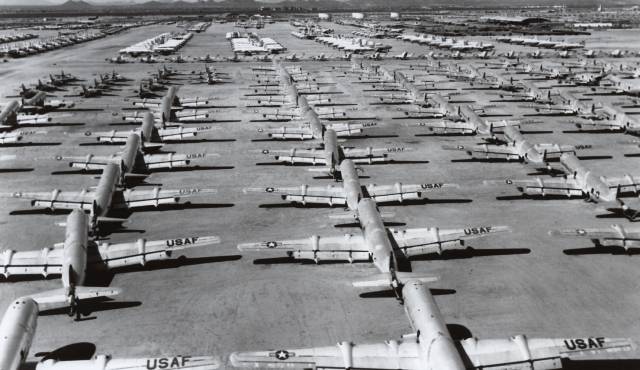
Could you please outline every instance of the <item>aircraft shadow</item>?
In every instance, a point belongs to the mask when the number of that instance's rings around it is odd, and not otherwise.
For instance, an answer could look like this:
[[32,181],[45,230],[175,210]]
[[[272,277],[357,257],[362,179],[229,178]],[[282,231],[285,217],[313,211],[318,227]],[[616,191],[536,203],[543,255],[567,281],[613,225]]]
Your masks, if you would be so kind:
[[33,274],[31,275],[11,275],[7,277],[0,276],[0,283],[6,283],[25,282],[30,281],[51,280],[56,280],[60,278],[60,274],[50,274],[45,277],[40,274]]
[[34,168],[10,168],[6,169],[0,169],[0,173],[11,173],[26,172],[30,172],[34,171]]
[[[394,291],[390,289],[383,290],[359,293],[359,298],[396,298],[396,295]],[[446,295],[455,294],[457,290],[451,289],[447,289],[429,288],[431,294],[435,296],[438,295]]]
[[71,170],[55,171],[51,172],[51,175],[98,175],[102,173],[102,170],[91,170],[79,169],[77,170]]
[[451,162],[454,163],[496,163],[515,164],[522,163],[522,161],[516,160],[508,160],[504,158],[465,158],[463,159],[452,159]]
[[[314,265],[328,265],[346,264],[350,263],[346,260],[319,260],[317,264],[313,259],[296,259],[292,257],[284,256],[286,257],[282,257],[264,258],[254,259],[253,264],[256,265],[286,264]],[[354,261],[353,264],[369,263],[369,261]]]
[[236,139],[195,139],[191,140],[169,140],[165,141],[168,143],[175,144],[190,144],[205,143],[209,143],[230,142],[234,142],[238,140]]
[[555,132],[552,130],[532,130],[534,131],[526,130],[521,130],[520,132],[523,134],[552,134]]
[[189,167],[182,167],[170,168],[154,169],[151,173],[161,173],[182,172],[200,171],[211,170],[222,170],[233,169],[235,166],[193,166]]
[[[612,159],[613,157],[614,156],[606,155],[601,155],[599,156],[576,156],[581,160],[597,160],[608,159]],[[640,154],[638,155],[639,157],[640,155]],[[627,156],[626,154],[625,156]]]
[[592,255],[597,254],[620,255],[627,255],[631,256],[640,254],[640,248],[630,248],[627,250],[621,247],[605,247],[595,243],[596,245],[594,247],[584,248],[580,248],[566,249],[562,252],[567,255]]
[[242,255],[226,255],[222,256],[194,257],[193,258],[182,256],[175,258],[164,260],[148,261],[144,266],[140,265],[136,265],[119,267],[107,270],[101,269],[97,269],[87,276],[86,285],[91,286],[107,287],[110,286],[116,274],[122,274],[167,269],[173,269],[182,267],[223,262],[234,261],[241,259]]
[[39,352],[34,355],[36,357],[42,357],[41,361],[52,359],[52,360],[63,361],[92,360],[96,353],[96,346],[94,343],[86,342],[78,342],[61,347],[50,352]]
[[225,255],[221,256],[193,257],[180,256],[180,257],[172,259],[156,261],[148,261],[145,266],[129,266],[116,268],[111,270],[114,274],[137,272],[164,269],[173,269],[188,266],[234,261],[240,260],[243,255]]
[[399,135],[393,134],[380,134],[378,135],[365,135],[349,136],[348,138],[349,140],[366,139],[385,138],[395,138],[399,137]]
[[411,261],[427,261],[442,260],[463,259],[477,257],[500,256],[506,255],[527,254],[531,253],[531,250],[527,248],[507,248],[501,249],[497,248],[493,249],[476,249],[469,247],[463,250],[446,250],[441,254],[434,253],[411,257]]
[[593,129],[595,130],[563,130],[562,133],[579,134],[612,134],[610,133],[621,132],[618,130],[598,129]]
[[632,370],[640,368],[640,359],[631,359],[609,360],[578,360],[562,359],[562,369],[585,370]]
[[595,217],[601,219],[607,219],[611,218],[614,219],[618,219],[622,218],[626,219],[630,222],[634,223],[640,221],[640,219],[634,219],[624,214],[624,212],[620,209],[611,208],[606,210],[610,213],[596,215]]
[[377,204],[381,206],[392,205],[397,206],[399,205],[404,206],[415,205],[438,204],[451,204],[470,203],[474,200],[470,199],[466,199],[444,198],[439,199],[429,198],[425,198],[421,199],[409,200],[404,200],[401,202],[395,201],[385,202],[381,202]]
[[420,137],[432,137],[434,136],[451,137],[469,136],[473,136],[476,134],[464,133],[431,133],[429,134],[416,134],[413,136]]
[[[137,301],[121,301],[92,299],[90,300],[86,300],[81,303],[79,307],[80,319],[77,321],[90,320],[94,319],[94,317],[90,317],[90,315],[97,312],[122,309],[141,306],[143,302]],[[41,316],[62,315],[69,313],[69,307],[63,307],[63,308],[42,311],[38,314]]]
[[338,204],[333,205],[325,204],[308,204],[304,205],[300,203],[295,202],[291,202],[287,203],[277,203],[259,204],[258,207],[267,209],[286,208],[302,208],[317,209],[340,208],[344,208],[344,205]]
[[543,196],[539,195],[532,195],[523,194],[519,195],[499,196],[496,197],[497,200],[535,200],[539,201],[552,200],[557,200],[578,199],[582,199],[579,197],[575,197],[569,198],[565,195],[547,195]]
[[53,210],[47,209],[24,209],[20,210],[9,211],[9,215],[15,216],[30,215],[64,215],[69,214],[72,210],[58,209]]
[[20,142],[16,143],[13,143],[3,144],[2,148],[19,147],[28,147],[49,146],[58,146],[62,144],[61,142]]
[[235,206],[233,203],[195,203],[185,202],[187,203],[173,204],[162,204],[157,207],[153,206],[136,208],[132,213],[144,212],[163,211],[175,211],[191,209],[206,209],[227,208]]
[[[361,226],[359,223],[355,222],[351,223],[347,223],[337,224],[333,226],[336,228],[360,228]],[[389,227],[397,227],[406,226],[406,223],[402,222],[393,222],[385,221],[386,222],[383,222],[384,226]]]

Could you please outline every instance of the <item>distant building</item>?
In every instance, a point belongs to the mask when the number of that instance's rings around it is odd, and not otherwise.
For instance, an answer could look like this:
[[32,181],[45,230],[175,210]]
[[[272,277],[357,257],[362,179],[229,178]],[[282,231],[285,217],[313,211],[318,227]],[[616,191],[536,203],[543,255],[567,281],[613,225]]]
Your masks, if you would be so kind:
[[354,13],[356,12],[352,13],[352,15],[351,15],[353,19],[362,20],[365,18],[364,14],[362,13]]
[[319,13],[318,15],[318,19],[323,21],[327,21],[331,20],[331,15],[327,13]]
[[390,19],[398,19],[400,18],[400,14],[396,12],[391,12],[390,15]]

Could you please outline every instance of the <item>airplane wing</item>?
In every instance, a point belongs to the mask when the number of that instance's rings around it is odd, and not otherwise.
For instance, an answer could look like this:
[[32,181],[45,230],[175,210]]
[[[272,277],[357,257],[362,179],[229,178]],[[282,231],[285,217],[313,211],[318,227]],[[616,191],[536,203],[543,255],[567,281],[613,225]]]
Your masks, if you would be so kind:
[[599,244],[603,246],[618,246],[626,248],[633,247],[640,247],[640,229],[636,228],[624,228],[623,226],[614,224],[607,228],[586,228],[568,229],[552,230],[548,233],[553,236],[572,237],[579,237],[594,240],[598,240]]
[[203,132],[212,130],[211,126],[187,127],[178,126],[180,127],[158,129],[158,134],[162,140],[180,140],[185,138],[192,137],[196,136],[199,132]]
[[433,183],[417,184],[408,184],[396,183],[392,185],[381,185],[371,184],[366,186],[368,195],[377,202],[388,202],[395,201],[402,202],[403,200],[418,199],[422,198],[424,192],[430,192],[442,190],[444,188],[458,187],[458,184]]
[[620,123],[614,120],[600,120],[586,119],[581,121],[561,121],[561,123],[571,124],[575,126],[580,129],[593,130],[619,130],[624,129],[624,126]]
[[442,121],[436,122],[420,122],[416,125],[419,127],[425,128],[429,131],[435,134],[446,134],[450,133],[469,134],[474,134],[477,132],[477,128],[474,124],[466,122]]
[[40,250],[23,251],[3,250],[0,254],[0,273],[6,278],[12,275],[41,275],[45,277],[49,274],[60,274],[62,269],[62,263],[63,253],[62,248],[44,248]]
[[[520,155],[515,147],[511,145],[494,145],[483,144],[479,145],[475,145],[468,148],[462,145],[458,145],[452,148],[458,150],[465,151],[466,153],[475,157],[496,158],[516,159],[516,160],[520,158]],[[449,149],[448,147],[445,149]]]
[[240,251],[257,251],[272,250],[285,252],[289,256],[299,259],[330,260],[354,261],[352,260],[367,261],[370,259],[370,253],[361,234],[346,234],[339,236],[335,236],[323,237],[315,235],[308,238],[301,239],[274,241],[266,241],[255,243],[245,243],[237,245]]
[[[235,352],[230,357],[231,364],[238,367],[272,368],[359,369],[392,369],[415,370],[425,368],[424,358],[416,334],[399,339],[372,344],[357,344],[349,342],[341,342],[334,346],[293,349],[284,349],[254,352]],[[597,337],[583,338],[551,339],[537,338],[527,339],[523,336],[516,336],[509,339],[499,340],[480,340],[473,338],[461,341],[460,349],[469,362],[469,369],[506,368],[513,370],[544,369],[562,368],[561,358],[579,359],[584,356],[633,350],[634,345],[630,339],[624,339]]]
[[148,154],[144,156],[144,161],[148,169],[160,169],[165,168],[184,167],[188,166],[193,159],[199,159],[207,157],[207,153],[179,154],[169,153],[167,154]]
[[391,235],[397,243],[399,249],[403,251],[407,257],[433,253],[441,254],[444,250],[461,249],[467,248],[464,244],[465,240],[479,237],[483,237],[491,234],[510,231],[509,227],[505,226],[482,226],[480,227],[472,227],[457,229],[441,229],[436,227],[428,228],[400,229],[396,229],[390,228]]
[[132,189],[127,189],[122,192],[122,200],[120,203],[116,202],[112,203],[114,208],[136,208],[154,206],[156,207],[162,204],[171,204],[178,203],[181,198],[187,198],[206,194],[215,193],[216,189],[198,188],[168,189],[162,189],[158,187],[154,187],[152,190]]
[[[575,146],[569,145],[552,144],[544,143],[534,144],[535,149],[540,153],[546,153],[547,156],[552,155],[556,156],[565,153],[575,153],[577,149]],[[583,145],[579,148],[585,149],[589,148],[589,145]]]
[[[327,165],[326,157],[325,156],[325,152],[321,150],[309,149],[293,149],[295,150],[282,151],[284,154],[274,156],[275,160],[281,162],[292,163],[301,163],[318,164]],[[266,151],[269,153],[277,151]]]
[[323,204],[336,205],[334,204],[346,205],[346,199],[344,189],[340,186],[334,186],[330,185],[326,186],[313,186],[301,185],[303,186],[289,187],[277,187],[255,188],[245,189],[248,191],[256,192],[276,193],[281,194],[282,199],[290,202]]
[[341,342],[334,346],[294,349],[284,349],[255,352],[235,352],[229,357],[232,365],[238,367],[271,368],[301,368],[328,369],[397,369],[416,370],[424,368],[420,354],[420,348],[416,338],[412,337],[407,339],[386,341],[382,343],[366,344],[356,344],[348,342]]
[[577,196],[582,196],[584,193],[579,184],[573,178],[557,178],[545,179],[539,177],[529,180],[515,180],[507,179],[505,183],[512,185],[516,185],[519,191],[528,195],[554,195]]
[[[404,152],[411,151],[411,148],[401,147],[371,148],[373,147],[359,148],[349,148],[343,147],[342,149],[345,157],[351,159],[356,163],[366,162],[370,160],[375,161],[386,161],[390,160],[386,158],[389,153],[400,153]],[[359,159],[362,162],[358,162]]]
[[89,360],[81,360],[59,361],[52,359],[45,360],[38,363],[35,367],[36,370],[57,370],[80,369],[93,369],[98,368],[106,370],[138,370],[161,369],[173,369],[206,370],[219,369],[221,365],[221,361],[218,357],[208,356],[188,356],[184,355],[161,357],[137,358],[114,358],[110,356],[103,355],[99,355],[94,358]]
[[15,198],[30,199],[32,206],[55,209],[78,209],[91,210],[94,197],[94,193],[85,189],[77,192],[61,191],[56,189],[50,192],[17,192],[0,194],[0,196],[6,197],[7,196]]
[[113,244],[105,243],[98,245],[97,249],[98,253],[90,263],[103,264],[110,268],[133,265],[144,265],[148,261],[168,259],[174,257],[174,251],[217,244],[221,241],[217,236],[192,236],[188,237],[184,237],[150,241],[144,239],[140,239],[134,242]]
[[621,192],[632,192],[636,194],[640,192],[640,176],[635,176],[628,174],[624,174],[626,175],[615,177],[605,177],[604,180],[608,184],[610,188],[618,188],[619,186]]
[[64,161],[69,161],[69,167],[80,168],[87,170],[95,170],[102,169],[106,166],[111,163],[119,163],[120,157],[115,155],[103,156],[98,156],[90,154],[85,156],[66,156],[58,155],[54,158],[59,161],[66,160]]
[[350,136],[364,132],[363,129],[371,127],[377,126],[377,122],[353,122],[351,123],[329,123],[325,125],[327,129],[330,129],[336,132],[337,136],[340,137]]
[[125,143],[129,136],[133,133],[137,133],[140,131],[136,129],[137,130],[121,131],[116,130],[99,132],[86,131],[83,136],[92,137],[96,137],[97,142],[120,143]]
[[630,339],[622,338],[589,337],[585,338],[530,338],[520,335],[505,339],[478,339],[472,338],[461,341],[461,347],[466,356],[473,365],[473,369],[498,368],[506,368],[514,370],[537,369],[554,369],[562,367],[561,358],[568,358],[576,360],[581,357],[632,350],[635,346]]

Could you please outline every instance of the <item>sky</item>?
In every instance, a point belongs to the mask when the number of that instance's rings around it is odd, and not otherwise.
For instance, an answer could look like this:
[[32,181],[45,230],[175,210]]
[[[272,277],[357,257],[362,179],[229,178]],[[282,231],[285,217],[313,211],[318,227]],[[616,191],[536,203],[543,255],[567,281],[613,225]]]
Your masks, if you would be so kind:
[[[26,4],[40,5],[45,3],[52,4],[60,4],[65,2],[68,0],[0,0],[0,6],[5,5],[28,5]],[[85,0],[88,2],[97,4],[121,3],[125,2],[140,3],[144,3],[150,0]],[[283,0],[256,0],[261,2],[270,3],[282,1]],[[194,2],[198,0],[183,0],[185,1]],[[213,0],[216,1],[221,1],[219,0]]]

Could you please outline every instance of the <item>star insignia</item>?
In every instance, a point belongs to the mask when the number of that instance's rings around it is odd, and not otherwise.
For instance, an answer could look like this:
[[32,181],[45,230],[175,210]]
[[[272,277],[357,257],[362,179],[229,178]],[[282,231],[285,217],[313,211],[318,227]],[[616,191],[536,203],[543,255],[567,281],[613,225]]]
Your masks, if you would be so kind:
[[275,357],[280,360],[285,360],[289,358],[290,356],[288,351],[284,350],[279,350],[275,352]]
[[277,246],[277,242],[273,241],[270,241],[266,243],[266,246],[269,248],[275,248]]

